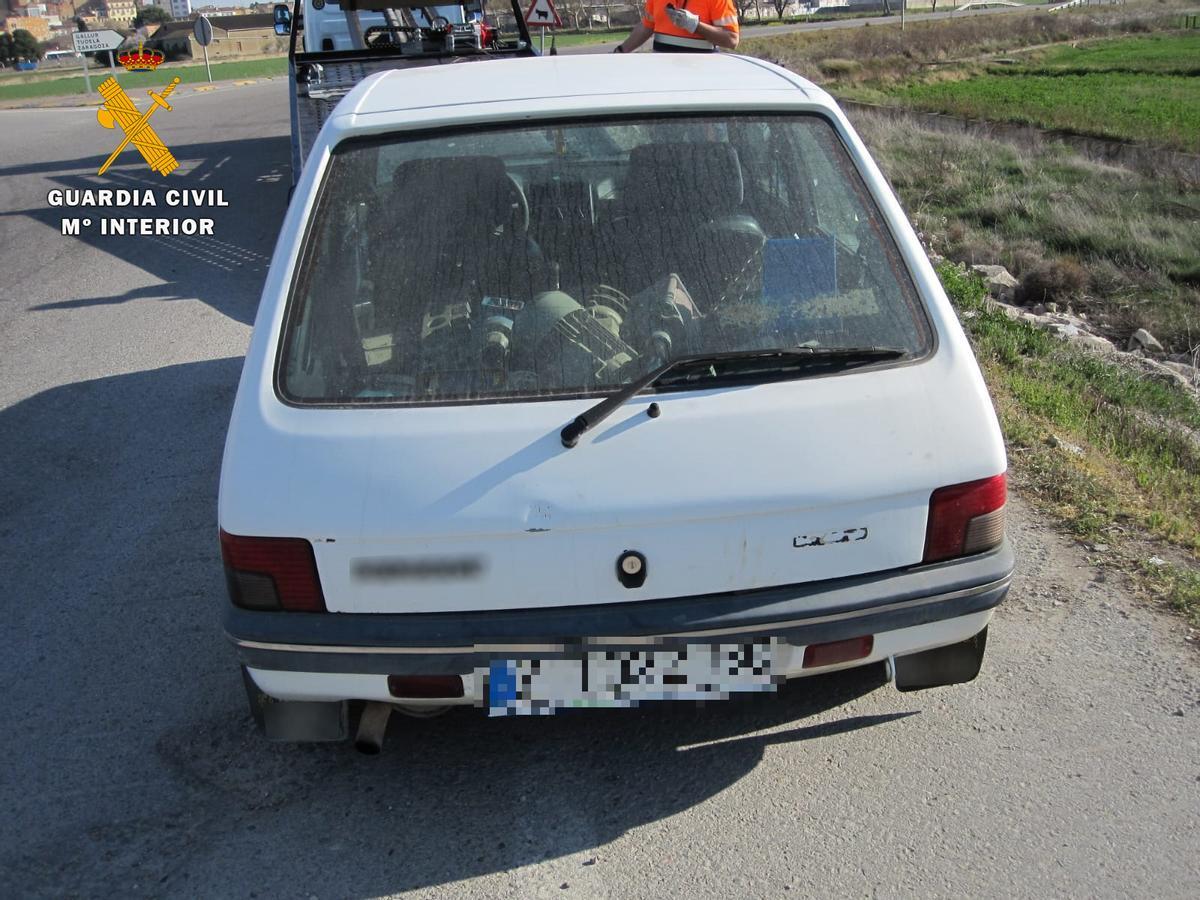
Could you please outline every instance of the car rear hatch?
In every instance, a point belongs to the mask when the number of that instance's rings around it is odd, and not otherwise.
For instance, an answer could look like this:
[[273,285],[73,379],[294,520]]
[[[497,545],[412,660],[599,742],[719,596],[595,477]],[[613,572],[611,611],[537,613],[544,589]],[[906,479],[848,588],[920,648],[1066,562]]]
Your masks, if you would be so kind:
[[[879,211],[829,119],[805,112],[793,116],[716,114],[487,129],[447,146],[442,135],[378,136],[345,142],[331,159],[285,309],[261,316],[232,423],[222,476],[221,527],[234,535],[299,538],[312,542],[327,610],[354,613],[448,612],[558,607],[718,594],[896,570],[923,562],[931,496],[936,489],[997,475],[1005,469],[1003,445],[978,368],[927,263],[912,272],[920,250],[897,208]],[[636,396],[567,449],[559,431],[600,399],[679,355],[758,351],[764,348],[831,352],[890,347],[904,358],[735,379],[712,378]],[[645,558],[645,580],[619,577],[618,560],[629,552]],[[577,181],[553,181],[563,159],[572,160]],[[287,290],[281,271],[268,286],[268,298]],[[890,235],[903,234],[907,266]]]
[[[995,474],[1005,468],[994,425],[977,392],[977,378],[952,377],[953,354],[941,353],[926,362],[769,384],[636,397],[567,450],[558,432],[588,401],[363,410],[279,409],[254,442],[280,465],[244,468],[227,455],[223,494],[245,491],[270,501],[254,508],[230,503],[221,523],[231,533],[304,537],[313,543],[327,609],[335,612],[394,613],[553,607],[730,592],[904,568],[922,562],[930,495],[934,488]],[[627,588],[618,577],[617,560],[631,550],[647,560],[644,584]],[[652,400],[660,403],[660,416],[646,415]]]

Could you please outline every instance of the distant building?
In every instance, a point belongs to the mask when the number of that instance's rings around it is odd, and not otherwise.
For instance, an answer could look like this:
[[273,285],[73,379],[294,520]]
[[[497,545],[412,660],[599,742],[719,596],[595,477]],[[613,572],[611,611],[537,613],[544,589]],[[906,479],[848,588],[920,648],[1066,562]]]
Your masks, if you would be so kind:
[[10,33],[23,29],[29,32],[38,42],[50,39],[50,24],[48,20],[42,17],[22,16],[13,16],[4,21],[4,30]]
[[183,19],[191,15],[192,11],[191,0],[141,0],[144,6],[156,6],[167,12],[175,19]]
[[99,16],[118,26],[129,26],[139,13],[133,0],[103,0],[97,11]]
[[47,17],[52,19],[56,17],[71,28],[68,30],[74,30],[73,20],[78,15],[80,10],[85,4],[80,0],[62,0],[58,2],[54,0],[46,0],[45,5],[47,9]]
[[[273,14],[252,14],[246,15],[211,17],[210,21],[213,28],[213,43],[207,48],[210,59],[260,56],[286,52],[289,39],[275,35]],[[163,50],[169,59],[198,58],[204,54],[195,40],[192,21],[173,21],[159,29],[146,46]]]

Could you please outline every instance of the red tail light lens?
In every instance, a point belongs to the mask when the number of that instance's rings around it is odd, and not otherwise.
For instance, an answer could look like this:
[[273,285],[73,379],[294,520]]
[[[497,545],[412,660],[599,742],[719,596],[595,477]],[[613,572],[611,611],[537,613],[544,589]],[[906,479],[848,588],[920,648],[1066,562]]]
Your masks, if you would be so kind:
[[924,558],[924,562],[929,563],[984,551],[998,545],[1002,541],[1005,527],[1006,475],[1001,474],[990,478],[939,488],[931,494]]
[[808,645],[805,649],[802,668],[812,668],[826,666],[861,659],[870,655],[873,649],[873,634],[860,637],[832,642]]
[[315,612],[325,612],[326,608],[311,544],[305,539],[248,537],[233,535],[221,530],[220,541],[231,599],[236,606],[257,610],[281,610]]

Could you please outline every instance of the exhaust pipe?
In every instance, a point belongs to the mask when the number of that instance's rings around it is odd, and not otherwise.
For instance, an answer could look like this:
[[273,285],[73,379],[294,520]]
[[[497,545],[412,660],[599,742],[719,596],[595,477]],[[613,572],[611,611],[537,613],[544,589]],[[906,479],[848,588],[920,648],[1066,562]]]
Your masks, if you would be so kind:
[[392,709],[390,704],[373,701],[367,703],[361,715],[355,739],[355,748],[361,753],[368,755],[378,755],[381,751],[385,736],[387,726]]

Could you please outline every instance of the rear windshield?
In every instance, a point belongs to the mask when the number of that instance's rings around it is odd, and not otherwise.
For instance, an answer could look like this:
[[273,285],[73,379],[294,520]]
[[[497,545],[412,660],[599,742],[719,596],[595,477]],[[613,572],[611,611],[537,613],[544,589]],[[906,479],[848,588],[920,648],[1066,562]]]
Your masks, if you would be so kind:
[[818,115],[638,119],[387,137],[343,144],[332,158],[310,228],[285,321],[278,376],[281,397],[299,404],[435,404],[598,395],[613,390],[679,355],[787,347],[890,347],[923,356],[932,340],[916,294],[886,227],[829,122]]

